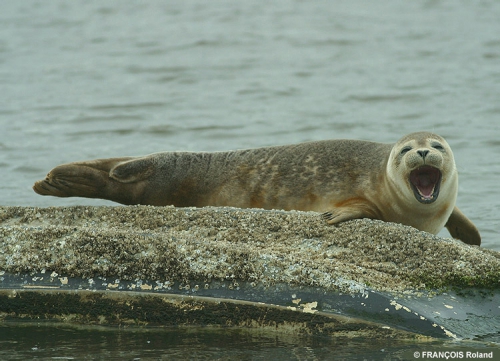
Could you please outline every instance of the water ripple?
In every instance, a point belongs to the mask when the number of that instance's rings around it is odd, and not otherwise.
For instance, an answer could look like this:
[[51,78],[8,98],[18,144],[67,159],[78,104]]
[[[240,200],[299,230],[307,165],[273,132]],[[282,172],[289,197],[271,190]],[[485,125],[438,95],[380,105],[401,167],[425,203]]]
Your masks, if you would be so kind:
[[167,105],[167,103],[165,102],[139,102],[135,103],[113,104],[102,104],[90,106],[89,109],[94,110],[106,110],[127,109],[135,109],[154,108],[163,107]]
[[355,95],[351,95],[347,96],[345,100],[350,100],[360,102],[370,103],[377,102],[396,102],[394,101],[403,102],[416,102],[416,101],[420,102],[425,101],[429,97],[424,95],[414,93],[410,94],[404,93],[399,94],[377,94]]

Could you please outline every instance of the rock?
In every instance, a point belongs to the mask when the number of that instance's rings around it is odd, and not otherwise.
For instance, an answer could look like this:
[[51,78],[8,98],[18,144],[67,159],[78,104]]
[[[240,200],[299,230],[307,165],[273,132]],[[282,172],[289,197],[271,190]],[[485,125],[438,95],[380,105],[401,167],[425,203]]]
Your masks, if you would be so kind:
[[[37,304],[54,292],[59,292],[59,300],[75,294],[81,307],[71,310],[74,319],[109,323],[170,324],[172,317],[156,317],[156,323],[137,314],[110,316],[103,312],[92,319],[84,306],[92,296],[106,301],[100,308],[116,299],[114,292],[120,291],[122,305],[143,301],[173,305],[169,313],[180,315],[182,309],[193,312],[200,307],[220,316],[209,318],[209,324],[258,325],[264,309],[280,310],[275,323],[302,325],[307,321],[291,321],[300,313],[301,317],[324,317],[323,324],[345,325],[339,329],[330,325],[331,332],[337,332],[348,323],[347,329],[368,330],[389,330],[393,337],[409,337],[404,331],[435,337],[471,338],[500,331],[500,309],[489,306],[499,302],[500,276],[500,253],[429,234],[406,226],[371,220],[356,220],[329,227],[315,212],[247,210],[232,208],[185,208],[137,206],[121,207],[54,207],[50,208],[0,207],[0,265],[1,275],[0,313],[21,317],[20,307],[28,297],[39,297]],[[250,307],[256,312],[244,311],[248,318],[228,321],[227,315],[213,310],[221,301],[225,304],[231,317],[239,313],[232,308]],[[465,322],[464,313],[492,320],[486,327],[479,327],[471,315]],[[206,316],[193,316],[184,322],[207,324]],[[52,314],[46,310],[42,313],[48,317],[62,318],[64,313],[61,308]],[[319,328],[300,327],[304,332],[317,333]],[[35,317],[36,308],[26,311],[26,317]]]

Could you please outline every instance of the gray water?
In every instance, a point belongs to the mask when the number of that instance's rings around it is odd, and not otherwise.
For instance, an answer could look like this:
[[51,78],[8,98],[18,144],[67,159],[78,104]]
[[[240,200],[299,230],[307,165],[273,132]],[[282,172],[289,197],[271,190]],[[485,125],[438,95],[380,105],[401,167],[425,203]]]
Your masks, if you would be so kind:
[[0,0],[0,173],[2,177],[0,204],[33,206],[100,205],[113,203],[99,200],[40,197],[31,190],[31,185],[58,164],[79,160],[130,155],[140,155],[169,150],[211,151],[264,146],[333,138],[349,138],[391,142],[412,131],[429,130],[444,136],[452,146],[460,175],[459,206],[481,230],[484,247],[499,250],[500,158],[500,2],[495,0],[475,1],[439,0],[415,1],[386,0],[376,1],[350,0],[215,1],[68,1]]
[[13,325],[0,325],[0,359],[5,360],[108,360],[187,360],[194,361],[203,360],[244,361],[248,360],[277,361],[304,360],[411,360],[414,352],[430,351],[455,352],[462,350],[477,352],[500,354],[500,350],[485,346],[468,344],[460,346],[456,343],[437,341],[420,343],[389,340],[351,340],[344,338],[333,338],[275,334],[271,332],[253,331],[242,329],[233,329],[217,330],[206,328],[198,328],[178,330],[166,329],[142,329],[138,330],[96,327],[61,326],[55,327],[43,324],[27,324]]

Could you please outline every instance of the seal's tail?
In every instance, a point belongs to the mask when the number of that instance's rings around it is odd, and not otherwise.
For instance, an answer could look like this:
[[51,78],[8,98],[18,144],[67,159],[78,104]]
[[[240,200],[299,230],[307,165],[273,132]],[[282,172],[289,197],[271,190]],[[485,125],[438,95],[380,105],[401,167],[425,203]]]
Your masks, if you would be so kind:
[[110,177],[111,170],[119,164],[134,159],[130,157],[118,158],[103,159],[65,164],[56,167],[49,172],[45,179],[36,182],[33,187],[33,190],[40,195],[48,195],[60,197],[73,197],[100,198],[107,199],[124,204],[137,204],[136,200],[133,199],[132,194],[128,189],[131,185],[121,182],[114,177]]

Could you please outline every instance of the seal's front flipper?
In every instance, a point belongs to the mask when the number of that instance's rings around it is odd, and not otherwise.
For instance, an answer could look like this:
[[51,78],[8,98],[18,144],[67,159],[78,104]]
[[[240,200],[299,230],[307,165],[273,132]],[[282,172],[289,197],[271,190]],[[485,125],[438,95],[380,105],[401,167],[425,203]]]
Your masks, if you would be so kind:
[[455,206],[445,226],[448,230],[451,236],[455,238],[459,239],[465,243],[472,245],[481,245],[481,237],[478,230],[472,222]]
[[44,180],[37,181],[33,187],[34,191],[41,195],[48,195],[62,197],[79,197],[108,199],[117,202],[125,204],[137,204],[134,194],[128,188],[126,184],[110,177],[111,170],[121,164],[136,158],[126,157],[124,158],[117,158],[103,159],[65,164],[56,167],[49,172]]
[[130,160],[118,163],[115,167],[112,168],[109,174],[110,177],[120,182],[125,183],[131,183],[140,181],[148,179],[154,172],[154,165],[152,157],[141,157],[139,158],[133,158]]
[[335,224],[346,221],[356,219],[368,218],[373,219],[380,219],[376,210],[368,201],[362,198],[357,197],[355,198],[351,198],[337,203],[333,209],[329,211],[322,214],[323,219],[325,219],[328,224]]
[[342,208],[338,208],[328,212],[322,213],[322,217],[327,223],[331,225],[354,219],[369,218],[358,209],[354,208],[348,208],[344,207]]

